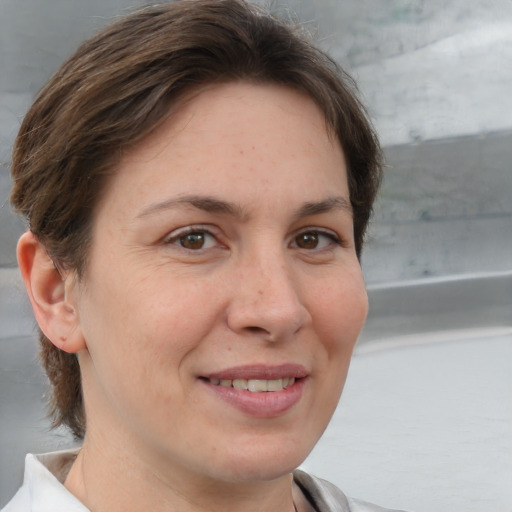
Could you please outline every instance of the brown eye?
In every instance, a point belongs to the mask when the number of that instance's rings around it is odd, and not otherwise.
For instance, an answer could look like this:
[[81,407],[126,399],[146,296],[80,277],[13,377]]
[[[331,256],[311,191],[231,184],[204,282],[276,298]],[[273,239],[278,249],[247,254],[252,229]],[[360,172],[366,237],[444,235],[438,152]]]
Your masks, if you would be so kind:
[[313,229],[309,231],[304,231],[295,236],[293,240],[293,246],[301,249],[313,251],[320,251],[324,249],[333,248],[342,245],[340,238],[338,237],[336,233],[329,231],[317,230]]
[[223,246],[212,232],[199,226],[190,226],[192,227],[183,228],[176,230],[168,235],[163,241],[167,245],[180,247],[186,251],[201,251]]
[[179,237],[179,243],[183,248],[191,250],[198,250],[203,248],[205,243],[205,234],[202,232],[192,232]]
[[298,235],[295,239],[296,244],[299,248],[306,249],[313,249],[317,248],[319,241],[319,234],[315,232],[306,232]]

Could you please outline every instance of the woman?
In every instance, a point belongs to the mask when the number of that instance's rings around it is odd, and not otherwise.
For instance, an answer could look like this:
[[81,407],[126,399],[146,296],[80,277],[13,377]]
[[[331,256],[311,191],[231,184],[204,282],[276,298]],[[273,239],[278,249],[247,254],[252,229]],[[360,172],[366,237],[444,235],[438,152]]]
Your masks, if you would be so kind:
[[295,31],[241,0],[185,1],[146,8],[125,17],[83,44],[42,90],[24,120],[14,148],[12,204],[28,219],[29,229],[18,242],[18,261],[40,330],[43,363],[53,387],[52,410],[56,425],[67,425],[84,443],[79,451],[28,457],[24,485],[5,510],[128,511],[374,511],[383,509],[348,498],[332,485],[296,470],[325,430],[341,394],[354,345],[366,318],[367,300],[358,259],[381,174],[380,147],[346,76]]

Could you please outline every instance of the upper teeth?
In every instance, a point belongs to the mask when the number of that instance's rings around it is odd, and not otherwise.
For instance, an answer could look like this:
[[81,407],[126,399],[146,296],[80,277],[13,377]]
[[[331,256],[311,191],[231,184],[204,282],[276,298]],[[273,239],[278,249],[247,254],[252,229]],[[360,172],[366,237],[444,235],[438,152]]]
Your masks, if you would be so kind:
[[238,390],[246,390],[254,392],[280,391],[294,384],[296,378],[285,378],[269,380],[251,379],[236,379],[232,380],[226,379],[217,379],[213,378],[208,381],[214,385],[228,387],[233,387]]

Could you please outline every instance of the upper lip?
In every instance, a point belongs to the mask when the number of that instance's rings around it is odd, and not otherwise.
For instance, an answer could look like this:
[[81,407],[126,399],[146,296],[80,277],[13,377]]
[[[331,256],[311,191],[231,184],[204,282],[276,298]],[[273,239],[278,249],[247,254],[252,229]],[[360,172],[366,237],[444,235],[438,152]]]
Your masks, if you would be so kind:
[[283,378],[302,378],[308,375],[306,368],[299,364],[288,363],[277,365],[263,365],[259,364],[253,365],[247,365],[229,368],[202,375],[203,378],[212,379],[224,379],[229,380],[242,379],[271,380]]

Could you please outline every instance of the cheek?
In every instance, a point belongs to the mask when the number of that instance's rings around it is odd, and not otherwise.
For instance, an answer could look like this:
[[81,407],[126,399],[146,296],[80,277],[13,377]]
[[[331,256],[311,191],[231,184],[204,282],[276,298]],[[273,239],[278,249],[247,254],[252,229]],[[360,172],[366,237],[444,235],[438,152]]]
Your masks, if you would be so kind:
[[368,300],[362,276],[355,274],[338,280],[328,287],[324,288],[321,294],[316,299],[315,329],[321,345],[315,353],[317,372],[315,376],[315,381],[319,387],[316,400],[318,408],[324,413],[324,417],[329,421],[337,405],[345,383],[354,347],[365,322],[368,310]]
[[322,334],[325,346],[328,352],[337,353],[351,353],[365,322],[368,311],[368,298],[362,277],[356,273],[337,280],[328,286],[319,291],[314,300],[314,317],[317,328]]
[[206,281],[200,286],[191,286],[187,280],[168,279],[160,272],[153,272],[153,275],[121,275],[102,281],[102,287],[91,283],[81,305],[81,322],[91,356],[96,363],[109,368],[109,373],[115,372],[121,382],[127,374],[132,381],[139,379],[143,381],[154,380],[160,367],[179,366],[188,353],[196,347],[212,328],[218,306],[211,298],[215,296]]

